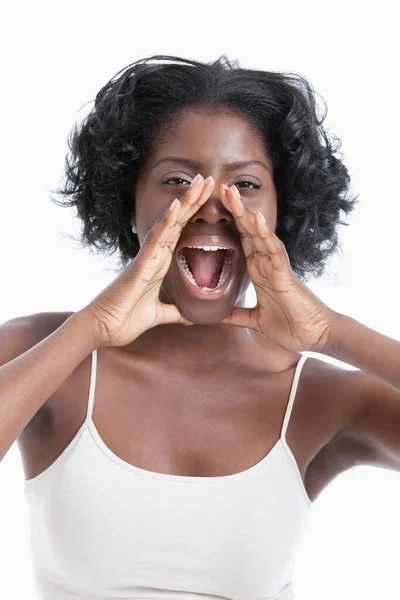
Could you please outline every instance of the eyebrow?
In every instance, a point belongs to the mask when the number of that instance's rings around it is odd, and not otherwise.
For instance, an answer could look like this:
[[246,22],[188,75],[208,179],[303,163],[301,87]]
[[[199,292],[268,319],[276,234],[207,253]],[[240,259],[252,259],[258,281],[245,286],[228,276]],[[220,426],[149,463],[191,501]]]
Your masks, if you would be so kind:
[[[179,163],[184,165],[195,170],[200,171],[201,167],[203,166],[201,162],[186,158],[170,156],[168,156],[160,159],[154,164],[153,169],[163,163],[168,161],[173,162]],[[270,173],[268,166],[264,162],[256,160],[248,160],[246,161],[237,161],[230,163],[226,163],[222,165],[223,170],[227,171],[231,171],[251,165],[258,165],[264,168]]]

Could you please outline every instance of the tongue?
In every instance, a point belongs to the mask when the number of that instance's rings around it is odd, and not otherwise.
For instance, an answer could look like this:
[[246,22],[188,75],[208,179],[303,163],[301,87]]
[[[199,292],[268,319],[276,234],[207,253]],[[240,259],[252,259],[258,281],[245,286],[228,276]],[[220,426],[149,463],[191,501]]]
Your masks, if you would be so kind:
[[184,253],[188,265],[198,286],[213,288],[217,286],[224,262],[226,253],[226,250],[208,251],[192,248],[185,248]]

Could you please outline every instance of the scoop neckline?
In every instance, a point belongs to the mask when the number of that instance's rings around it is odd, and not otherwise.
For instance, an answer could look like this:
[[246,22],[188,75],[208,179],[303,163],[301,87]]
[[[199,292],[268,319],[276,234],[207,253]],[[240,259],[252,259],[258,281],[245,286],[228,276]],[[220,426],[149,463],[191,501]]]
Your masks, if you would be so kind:
[[264,463],[282,442],[282,437],[280,436],[268,453],[255,464],[244,470],[232,474],[216,476],[191,476],[163,473],[141,468],[126,461],[113,452],[105,443],[101,437],[91,417],[87,423],[91,436],[99,448],[112,460],[127,470],[132,471],[138,474],[150,477],[174,481],[181,481],[201,483],[202,482],[206,483],[216,481],[226,481],[243,476],[249,475],[260,468]]
[[120,466],[127,470],[143,476],[174,482],[205,484],[217,482],[235,481],[244,477],[249,477],[260,469],[270,458],[280,446],[283,451],[287,460],[294,469],[305,501],[308,509],[312,507],[313,502],[310,498],[305,487],[297,461],[291,449],[282,435],[279,438],[267,454],[256,463],[247,469],[229,475],[213,476],[190,476],[170,474],[147,470],[127,462],[114,453],[105,443],[101,437],[91,417],[87,422],[87,429],[90,433],[91,437],[98,447],[107,457]]

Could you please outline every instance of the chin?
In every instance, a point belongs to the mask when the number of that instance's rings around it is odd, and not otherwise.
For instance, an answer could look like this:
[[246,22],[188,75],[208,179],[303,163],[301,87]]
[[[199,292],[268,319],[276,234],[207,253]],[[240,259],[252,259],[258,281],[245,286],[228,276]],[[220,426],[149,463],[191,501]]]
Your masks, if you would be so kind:
[[186,311],[180,310],[181,314],[192,323],[196,325],[206,326],[219,325],[223,319],[229,317],[230,312],[224,314],[220,316],[211,317],[208,315],[204,315],[194,314],[190,311]]
[[218,325],[224,319],[230,316],[234,308],[238,303],[243,294],[237,295],[235,293],[235,297],[232,299],[226,296],[211,302],[204,302],[203,300],[195,299],[186,300],[181,302],[177,301],[175,304],[182,315],[192,323],[198,325]]

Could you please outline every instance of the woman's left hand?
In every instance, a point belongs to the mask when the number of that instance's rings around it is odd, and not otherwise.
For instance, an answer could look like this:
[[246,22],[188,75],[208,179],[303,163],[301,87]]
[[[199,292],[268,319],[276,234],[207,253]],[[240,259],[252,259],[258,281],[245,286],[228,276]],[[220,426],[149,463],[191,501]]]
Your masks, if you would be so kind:
[[289,351],[321,351],[329,338],[332,323],[338,315],[318,298],[307,286],[300,281],[292,270],[286,249],[283,243],[269,228],[260,215],[245,207],[236,186],[233,185],[229,188],[220,187],[220,197],[223,204],[235,218],[235,223],[240,234],[249,274],[255,288],[258,304],[252,308],[235,307],[229,317],[220,322],[224,324],[253,329],[267,336],[274,342]]

